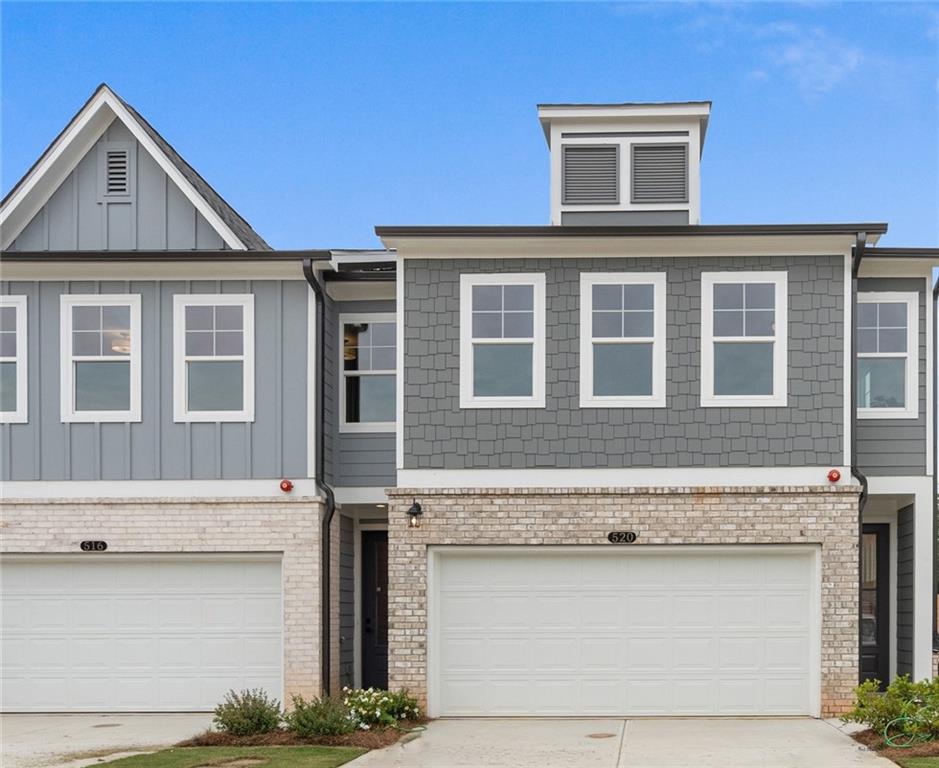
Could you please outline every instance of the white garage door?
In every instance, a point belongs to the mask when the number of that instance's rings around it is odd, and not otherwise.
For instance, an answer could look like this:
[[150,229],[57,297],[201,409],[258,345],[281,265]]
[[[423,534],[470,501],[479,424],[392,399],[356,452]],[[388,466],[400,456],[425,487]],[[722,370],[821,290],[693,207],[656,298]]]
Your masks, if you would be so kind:
[[431,548],[432,596],[429,621],[430,706],[432,715],[695,715],[816,714],[818,706],[818,583],[814,548],[740,547]]
[[279,560],[224,555],[151,557],[141,556],[78,556],[23,559],[8,556],[0,566],[2,602],[2,703],[4,711],[211,711],[228,689],[261,687],[280,698],[282,685],[282,637],[281,568]]

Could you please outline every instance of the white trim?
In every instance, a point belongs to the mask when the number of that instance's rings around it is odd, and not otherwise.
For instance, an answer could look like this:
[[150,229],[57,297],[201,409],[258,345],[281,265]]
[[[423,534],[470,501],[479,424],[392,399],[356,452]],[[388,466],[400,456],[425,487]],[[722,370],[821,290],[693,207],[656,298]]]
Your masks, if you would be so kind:
[[[701,289],[701,346],[700,361],[701,395],[700,402],[702,407],[783,407],[787,406],[788,362],[788,290],[787,273],[783,271],[762,271],[732,272],[703,272],[700,279]],[[741,396],[715,395],[713,389],[714,381],[713,293],[715,284],[732,284],[773,283],[775,287],[775,335],[771,337],[719,337],[731,342],[773,342],[773,394],[764,396]]]
[[[633,408],[645,408],[666,407],[666,272],[604,273],[582,272],[580,276],[580,408],[628,407]],[[652,337],[640,339],[644,343],[653,342],[652,394],[648,396],[600,396],[593,394],[593,347],[595,343],[627,343],[637,341],[636,338],[613,338],[596,341],[592,334],[592,288],[596,285],[652,285],[654,292],[654,305],[653,310],[654,328]]]
[[[397,488],[596,488],[723,486],[732,487],[830,486],[834,485],[859,487],[853,480],[847,466],[835,467],[818,466],[814,467],[667,468],[581,469],[546,468],[542,469],[471,469],[455,470],[411,469],[399,470],[397,474]],[[827,481],[827,473],[834,468],[841,472],[841,480],[835,485]]]
[[[821,712],[822,580],[820,545],[783,544],[759,544],[707,545],[680,544],[676,545],[650,545],[636,546],[622,551],[623,556],[637,557],[679,553],[684,554],[762,554],[766,556],[792,554],[810,554],[812,559],[812,603],[810,607],[809,690],[809,715],[818,718]],[[428,701],[428,717],[439,716],[439,634],[436,627],[441,614],[437,583],[441,557],[466,553],[476,554],[488,551],[509,554],[515,552],[543,555],[547,553],[568,555],[576,553],[593,556],[605,548],[599,545],[566,545],[548,548],[531,545],[469,546],[432,544],[427,547],[426,578],[426,678]]]
[[307,364],[306,399],[307,415],[306,419],[307,457],[307,476],[319,480],[317,476],[317,432],[318,418],[316,396],[316,383],[318,374],[317,345],[318,323],[316,297],[312,289],[306,291],[307,297]]
[[[70,123],[46,156],[29,173],[15,194],[0,211],[0,228],[3,232],[2,248],[6,249],[23,230],[108,127],[115,117],[121,121],[196,209],[210,224],[229,247],[235,250],[246,250],[246,246],[182,174],[112,91],[106,85],[81,111]],[[43,178],[57,166],[51,184],[46,184],[29,206],[24,215],[11,226],[6,225],[16,209],[35,191]],[[75,150],[69,151],[73,142],[77,142]]]
[[[141,422],[141,357],[142,353],[141,318],[141,294],[60,294],[60,418],[63,423],[82,423]],[[72,309],[80,306],[100,307],[109,306],[125,306],[129,308],[130,320],[130,353],[128,357],[108,357],[99,355],[79,358],[85,360],[115,362],[127,361],[129,365],[129,409],[125,411],[77,411],[74,406],[74,364],[77,358],[73,355],[72,338]]]
[[906,404],[904,408],[870,407],[857,406],[858,419],[919,419],[919,323],[918,312],[919,294],[915,292],[885,292],[859,291],[857,297],[858,303],[905,303],[907,307],[907,353],[856,353],[859,359],[879,359],[902,358],[906,361],[905,370],[905,396]]
[[397,332],[396,363],[396,422],[395,426],[396,436],[395,443],[396,469],[404,469],[404,412],[405,344],[405,306],[404,302],[405,286],[405,263],[403,259],[397,259],[396,270],[395,291]]
[[932,261],[925,259],[913,259],[879,258],[875,255],[868,252],[862,261],[859,273],[859,278],[880,277],[923,277],[931,280],[933,268],[939,267],[939,259]]
[[217,479],[209,480],[50,481],[5,481],[0,484],[0,495],[6,501],[22,499],[175,498],[305,497],[319,497],[315,481],[311,479],[298,479],[294,481],[294,489],[289,495],[280,490],[278,478],[246,480]]
[[389,282],[379,283],[368,283],[331,281],[325,284],[326,294],[335,301],[344,301],[391,300],[395,299],[395,286]]
[[[545,328],[546,322],[545,299],[545,273],[465,273],[460,276],[460,408],[545,408]],[[472,334],[472,287],[482,285],[530,285],[533,289],[533,337],[526,339],[481,339],[475,343]],[[473,394],[473,344],[530,344],[532,348],[532,396],[512,397],[480,397]]]
[[16,408],[12,411],[0,412],[0,423],[28,423],[28,330],[27,295],[2,295],[0,299],[0,307],[11,307],[15,308],[16,336],[16,355],[12,357],[0,357],[0,361],[15,364]]
[[926,477],[917,484],[914,505],[914,555],[913,666],[912,680],[932,679],[933,613],[933,603],[935,599],[935,585],[933,581],[933,545],[935,534],[934,507],[932,477]]
[[[254,315],[254,294],[175,294],[173,298],[173,404],[174,422],[192,423],[221,422],[253,422],[255,402],[254,391],[255,374],[254,365],[255,338]],[[243,310],[243,350],[241,355],[219,356],[192,356],[194,360],[240,361],[243,365],[243,408],[238,411],[189,411],[187,405],[187,363],[190,358],[185,353],[185,309],[189,306],[241,306]]]
[[932,275],[925,279],[925,290],[924,299],[926,318],[926,346],[925,350],[926,366],[926,396],[925,400],[926,432],[926,474],[933,477],[935,473],[935,457],[933,451],[933,434],[936,427],[936,416],[934,409],[933,384],[936,362],[933,358],[933,342],[935,317],[932,290]]
[[227,261],[225,257],[217,257],[213,260],[193,261],[112,262],[76,260],[70,262],[61,258],[61,252],[48,252],[48,261],[12,262],[1,260],[4,281],[25,280],[43,281],[100,280],[206,280],[217,281],[220,276],[220,267],[224,268],[224,280],[293,280],[304,281],[301,260],[282,260],[266,262],[252,261]]
[[853,402],[851,394],[854,385],[852,351],[850,341],[850,330],[853,326],[853,309],[852,305],[854,280],[853,275],[853,260],[851,255],[844,255],[844,306],[843,383],[843,462],[847,467],[851,465],[854,417],[851,407]]
[[388,500],[384,486],[374,486],[348,487],[333,487],[335,501],[337,504],[346,505],[365,504],[369,505],[382,504],[387,504]]
[[[346,378],[349,373],[345,371],[343,363],[344,347],[344,326],[348,323],[384,323],[395,324],[397,319],[395,313],[386,313],[373,312],[369,313],[341,313],[338,318],[338,331],[337,336],[338,348],[336,362],[338,379],[339,433],[376,433],[395,432],[397,422],[346,422]],[[382,369],[363,372],[355,372],[351,375],[363,376],[368,375],[394,375],[397,395],[397,371],[392,369]],[[397,362],[399,341],[396,336],[395,358]],[[397,401],[395,407],[397,415]]]

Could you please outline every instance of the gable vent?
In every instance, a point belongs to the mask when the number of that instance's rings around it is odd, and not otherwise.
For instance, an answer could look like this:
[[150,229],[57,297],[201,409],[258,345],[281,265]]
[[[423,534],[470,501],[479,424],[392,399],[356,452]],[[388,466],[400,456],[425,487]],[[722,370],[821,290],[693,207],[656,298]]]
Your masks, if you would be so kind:
[[688,203],[688,144],[632,144],[632,203]]
[[127,150],[108,150],[106,154],[106,195],[124,195],[129,193],[129,154]]
[[562,198],[564,204],[617,204],[619,199],[618,188],[618,145],[590,146],[565,145],[563,149],[562,160]]

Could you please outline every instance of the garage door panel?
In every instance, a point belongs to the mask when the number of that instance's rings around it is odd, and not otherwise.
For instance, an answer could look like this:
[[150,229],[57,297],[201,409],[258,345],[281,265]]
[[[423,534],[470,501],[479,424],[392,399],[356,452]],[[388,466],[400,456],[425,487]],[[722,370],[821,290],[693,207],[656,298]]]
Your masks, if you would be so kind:
[[481,549],[474,552],[438,550],[435,572],[436,597],[431,613],[431,666],[437,678],[431,686],[436,715],[526,715],[810,714],[810,678],[814,552],[742,548],[717,552],[671,548],[661,553],[614,550],[578,551]]
[[245,687],[248,679],[280,698],[282,658],[280,562],[272,559],[235,559],[223,556],[114,558],[85,556],[82,560],[53,558],[6,558],[2,565],[2,614],[4,618],[2,705],[8,711],[134,711],[211,710],[228,689]]

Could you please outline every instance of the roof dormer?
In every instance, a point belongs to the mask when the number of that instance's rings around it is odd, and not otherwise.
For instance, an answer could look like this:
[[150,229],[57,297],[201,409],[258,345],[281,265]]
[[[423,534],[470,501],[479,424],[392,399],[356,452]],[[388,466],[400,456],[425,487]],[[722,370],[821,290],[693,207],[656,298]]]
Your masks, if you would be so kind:
[[538,107],[539,116],[551,153],[551,224],[558,225],[667,225],[700,223],[700,161],[711,102],[683,102],[646,104],[543,104]]

